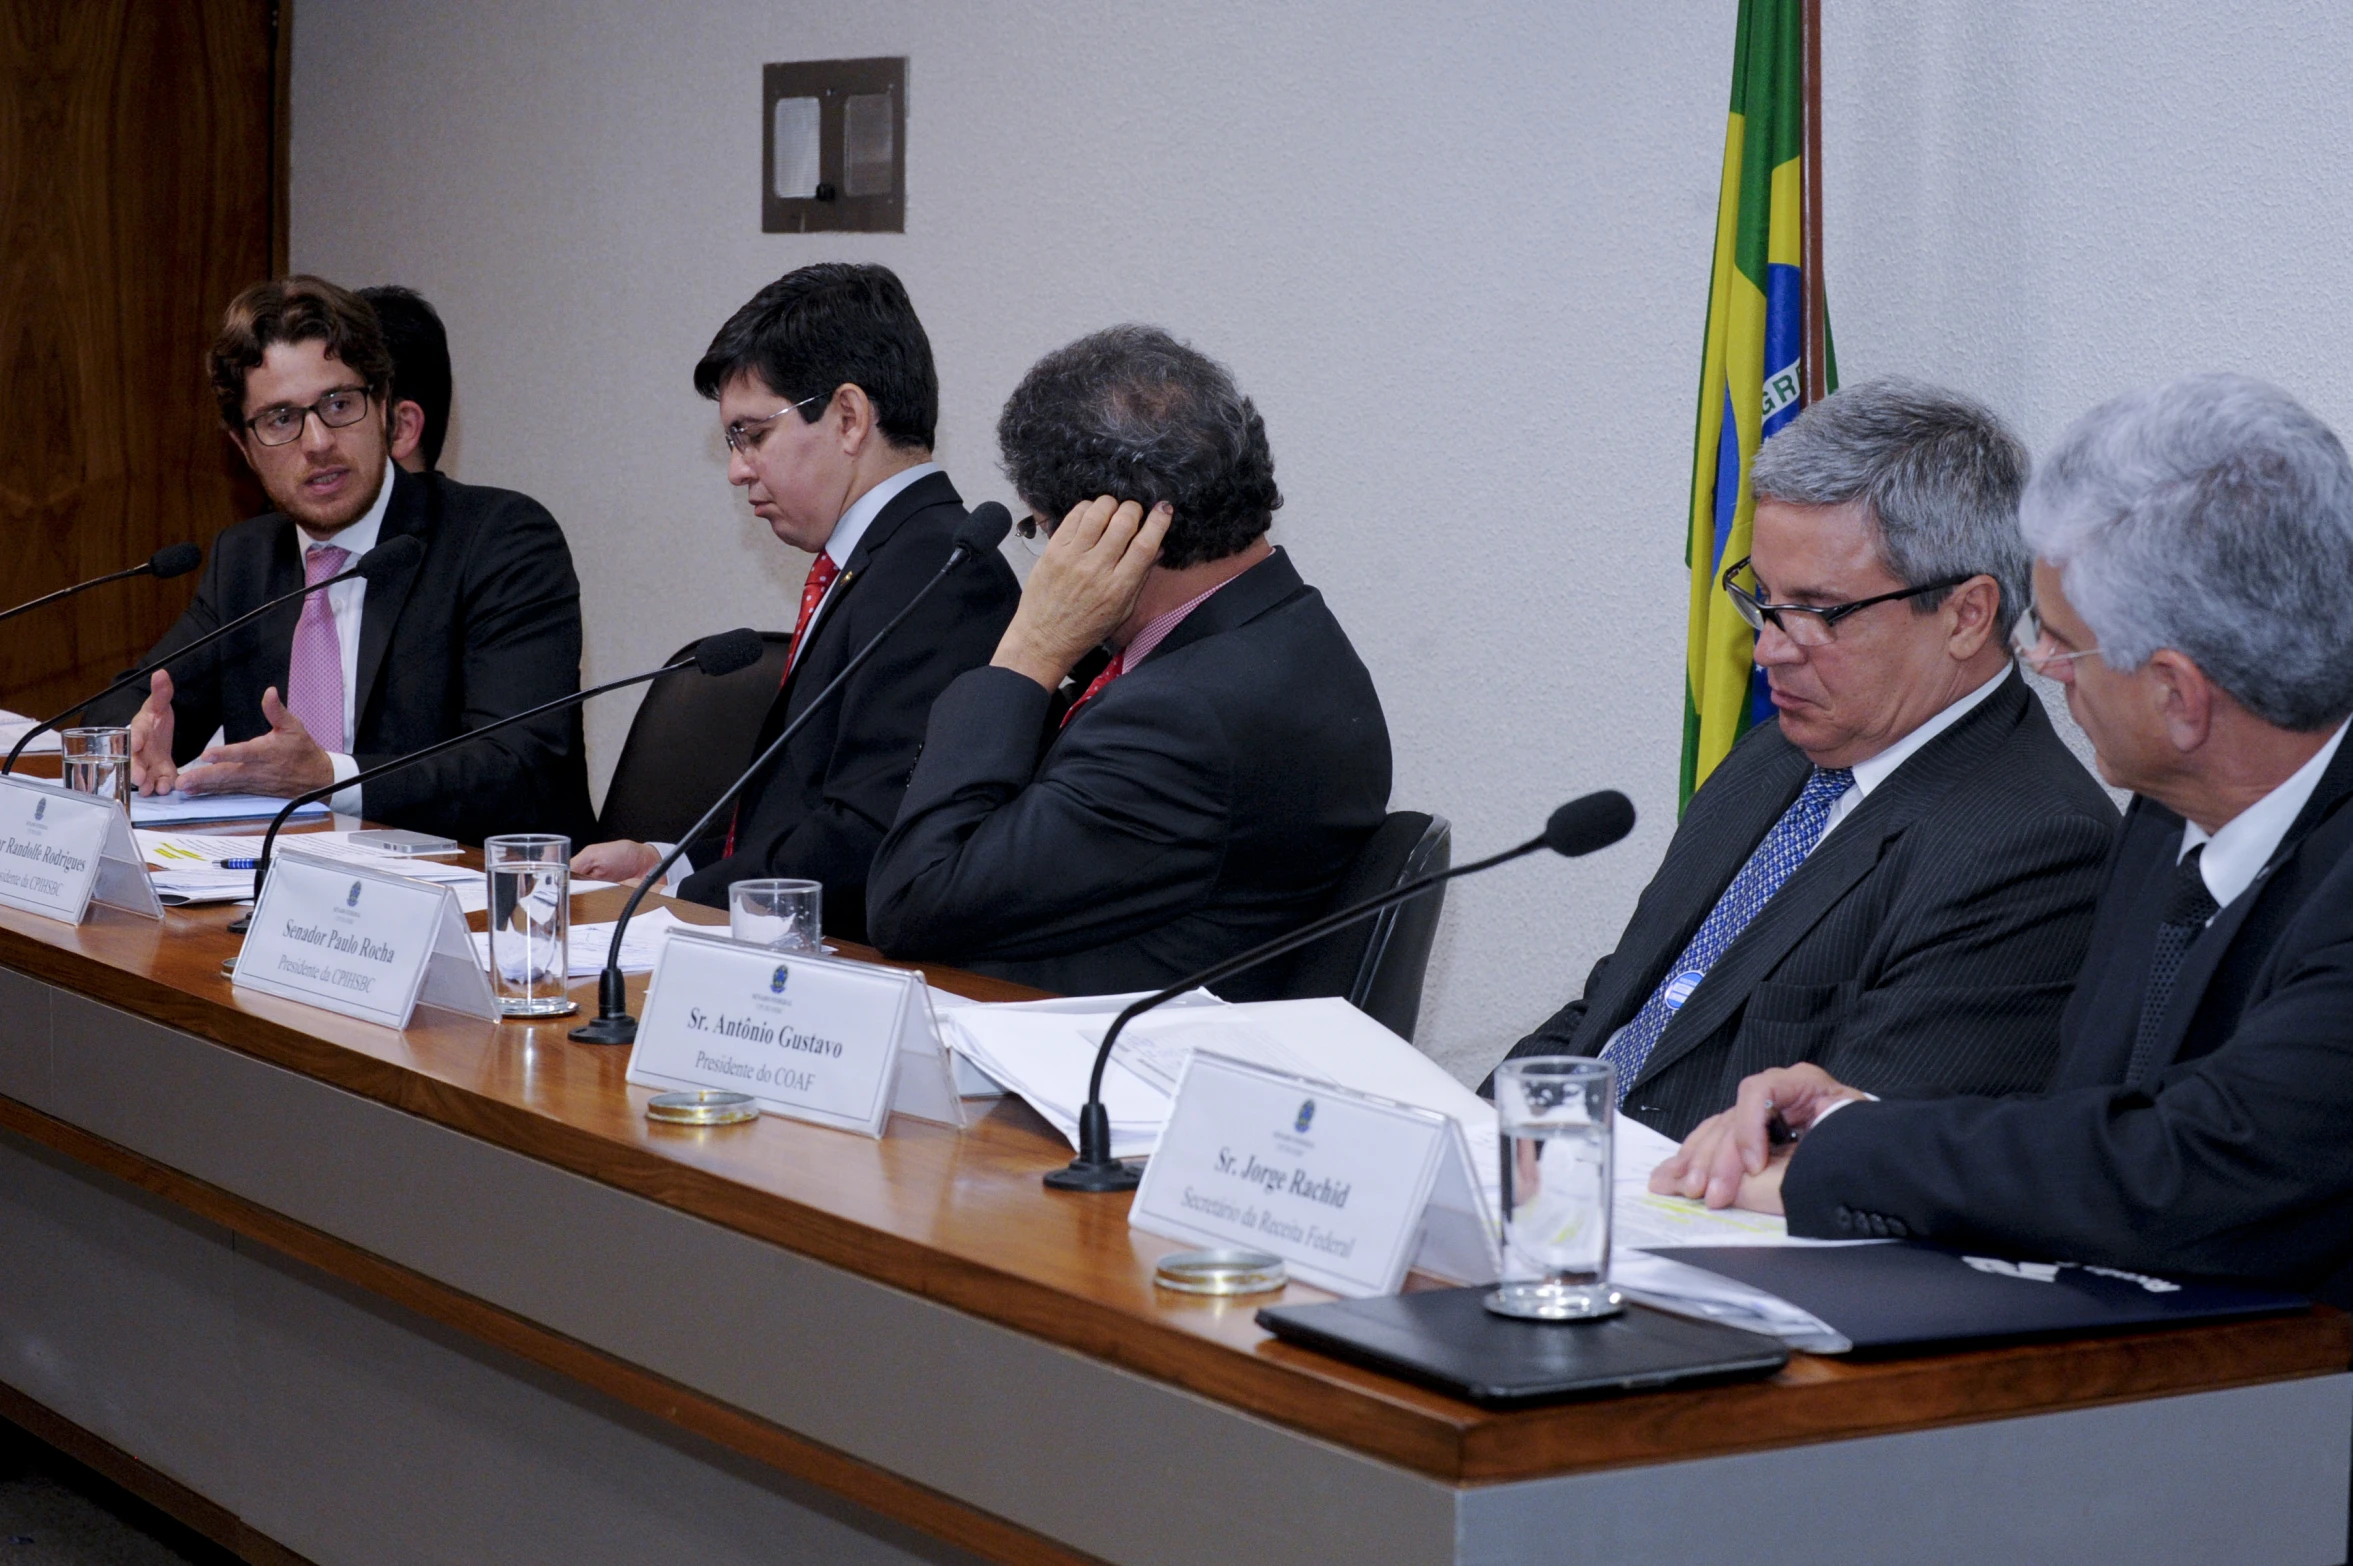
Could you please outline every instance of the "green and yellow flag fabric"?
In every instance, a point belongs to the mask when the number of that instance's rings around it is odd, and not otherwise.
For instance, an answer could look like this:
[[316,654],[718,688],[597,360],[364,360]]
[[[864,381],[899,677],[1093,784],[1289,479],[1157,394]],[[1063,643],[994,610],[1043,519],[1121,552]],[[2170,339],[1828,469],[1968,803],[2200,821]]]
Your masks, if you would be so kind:
[[[1753,637],[1718,584],[1724,566],[1748,554],[1753,505],[1748,473],[1758,446],[1798,416],[1805,388],[1801,211],[1803,130],[1801,0],[1741,0],[1700,390],[1686,559],[1690,574],[1686,712],[1679,793],[1684,803],[1752,724],[1773,714],[1762,680],[1752,666]],[[1834,361],[1825,353],[1828,386],[1836,386]]]

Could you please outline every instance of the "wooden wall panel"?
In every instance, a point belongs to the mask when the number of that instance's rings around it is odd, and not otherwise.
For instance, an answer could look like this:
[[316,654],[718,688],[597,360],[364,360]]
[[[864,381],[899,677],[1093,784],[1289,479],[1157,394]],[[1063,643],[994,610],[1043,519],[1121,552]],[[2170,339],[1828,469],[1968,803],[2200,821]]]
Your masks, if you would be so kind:
[[[276,0],[0,0],[0,607],[135,562],[162,545],[189,539],[205,545],[226,524],[267,505],[218,427],[202,361],[223,305],[240,287],[270,274],[282,253],[280,19]],[[196,578],[116,584],[0,627],[0,705],[44,715],[133,663],[186,605]]]

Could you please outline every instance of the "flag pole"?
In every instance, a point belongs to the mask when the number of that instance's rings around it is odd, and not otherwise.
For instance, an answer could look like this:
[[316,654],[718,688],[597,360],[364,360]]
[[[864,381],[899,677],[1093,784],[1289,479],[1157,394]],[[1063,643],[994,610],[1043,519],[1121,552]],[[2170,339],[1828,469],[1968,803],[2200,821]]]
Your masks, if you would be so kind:
[[1803,186],[1801,200],[1801,303],[1806,404],[1815,404],[1827,396],[1826,295],[1822,266],[1821,44],[1821,0],[1801,0],[1801,70]]

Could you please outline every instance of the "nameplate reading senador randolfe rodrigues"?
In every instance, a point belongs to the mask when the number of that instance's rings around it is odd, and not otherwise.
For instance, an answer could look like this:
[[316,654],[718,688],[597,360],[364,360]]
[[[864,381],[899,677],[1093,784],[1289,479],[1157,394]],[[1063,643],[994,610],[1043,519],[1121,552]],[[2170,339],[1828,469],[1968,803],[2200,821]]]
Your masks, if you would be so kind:
[[111,801],[25,781],[0,778],[0,842],[0,903],[77,924],[87,911],[116,807]]
[[902,1026],[906,1023],[915,976],[895,970],[786,953],[733,940],[678,933],[663,945],[648,992],[626,1078],[632,1083],[666,1091],[715,1087],[751,1095],[763,1110],[878,1136],[888,1114]]

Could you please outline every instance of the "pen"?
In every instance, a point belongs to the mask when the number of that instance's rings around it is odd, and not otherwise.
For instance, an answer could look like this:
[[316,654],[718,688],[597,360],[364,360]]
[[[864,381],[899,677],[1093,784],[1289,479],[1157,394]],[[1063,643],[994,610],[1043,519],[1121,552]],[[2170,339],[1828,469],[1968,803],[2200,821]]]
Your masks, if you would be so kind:
[[233,871],[250,871],[258,868],[260,861],[256,858],[234,858],[218,861],[218,868]]

